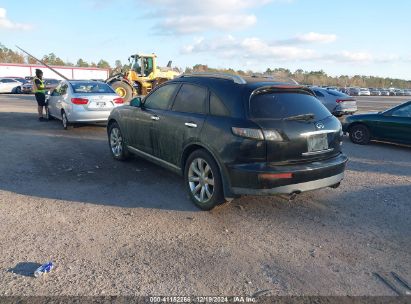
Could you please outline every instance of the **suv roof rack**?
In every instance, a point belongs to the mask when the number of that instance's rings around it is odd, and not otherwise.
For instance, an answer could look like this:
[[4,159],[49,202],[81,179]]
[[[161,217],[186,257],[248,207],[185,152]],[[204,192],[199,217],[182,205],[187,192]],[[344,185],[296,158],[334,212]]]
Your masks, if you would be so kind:
[[231,80],[235,83],[240,84],[245,84],[247,83],[245,79],[238,75],[229,74],[225,73],[218,73],[200,72],[193,72],[195,73],[183,74],[179,77],[185,78],[183,77],[209,77],[225,79]]

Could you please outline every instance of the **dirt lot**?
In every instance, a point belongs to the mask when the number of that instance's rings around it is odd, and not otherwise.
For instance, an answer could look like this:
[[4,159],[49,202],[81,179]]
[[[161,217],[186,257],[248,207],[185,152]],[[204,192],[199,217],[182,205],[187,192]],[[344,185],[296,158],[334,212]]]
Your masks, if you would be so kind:
[[[411,283],[411,149],[377,143],[366,147],[353,145],[346,139],[343,147],[350,160],[343,185],[336,190],[326,189],[301,195],[291,203],[279,197],[243,197],[222,208],[209,212],[198,211],[190,202],[184,190],[182,179],[156,166],[137,158],[126,163],[115,162],[110,156],[104,127],[88,126],[64,131],[58,122],[37,122],[32,97],[0,96],[0,295],[252,295],[259,291],[274,295],[393,295],[397,294],[376,275],[385,275],[399,293],[405,293],[403,286],[391,276],[392,271]],[[31,272],[38,263],[55,260],[56,270],[40,279],[31,278]]]

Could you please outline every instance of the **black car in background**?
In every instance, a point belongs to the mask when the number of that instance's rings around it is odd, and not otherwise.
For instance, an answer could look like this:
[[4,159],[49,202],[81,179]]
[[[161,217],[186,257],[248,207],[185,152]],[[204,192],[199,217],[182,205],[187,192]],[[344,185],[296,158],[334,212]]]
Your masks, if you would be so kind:
[[221,203],[244,194],[260,195],[287,194],[293,195],[306,191],[329,187],[337,187],[343,178],[347,158],[341,151],[342,130],[340,122],[315,97],[312,91],[307,87],[285,83],[278,83],[261,78],[242,78],[238,76],[217,74],[190,74],[169,81],[158,87],[142,100],[138,97],[132,100],[129,106],[125,106],[114,109],[109,118],[107,127],[110,150],[115,159],[124,160],[132,153],[156,163],[184,176],[186,188],[193,202],[201,209],[208,210]]

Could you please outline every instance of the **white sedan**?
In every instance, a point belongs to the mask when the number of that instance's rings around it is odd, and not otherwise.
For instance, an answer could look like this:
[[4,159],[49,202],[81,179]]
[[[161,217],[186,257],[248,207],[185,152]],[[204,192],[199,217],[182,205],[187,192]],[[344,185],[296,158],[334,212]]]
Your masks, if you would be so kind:
[[22,83],[14,79],[10,78],[0,78],[0,93],[15,93],[20,94],[21,92]]
[[90,81],[70,80],[68,81],[61,81],[59,85],[53,91],[48,98],[47,103],[48,103],[47,118],[51,119],[55,118],[61,120],[64,129],[67,129],[70,124],[79,123],[106,122],[112,109],[116,107],[124,104],[123,98],[119,97],[111,87],[105,83],[97,81]]

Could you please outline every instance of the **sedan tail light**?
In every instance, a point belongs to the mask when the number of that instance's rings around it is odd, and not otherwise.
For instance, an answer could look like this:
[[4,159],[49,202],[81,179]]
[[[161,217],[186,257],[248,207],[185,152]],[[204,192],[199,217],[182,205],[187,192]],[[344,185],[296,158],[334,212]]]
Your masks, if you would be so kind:
[[118,98],[114,98],[113,100],[115,104],[123,104],[124,103],[124,99],[120,97]]
[[355,101],[355,99],[337,99],[336,102],[339,103],[349,101]]
[[71,101],[74,104],[79,105],[83,105],[87,104],[89,100],[84,98],[72,98]]

